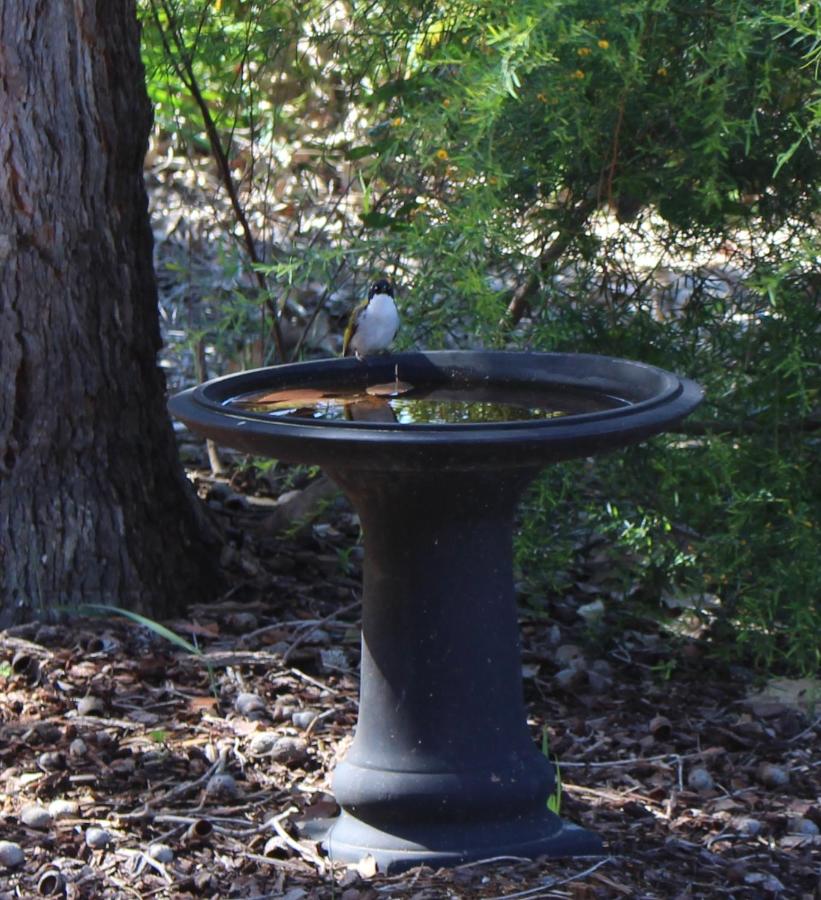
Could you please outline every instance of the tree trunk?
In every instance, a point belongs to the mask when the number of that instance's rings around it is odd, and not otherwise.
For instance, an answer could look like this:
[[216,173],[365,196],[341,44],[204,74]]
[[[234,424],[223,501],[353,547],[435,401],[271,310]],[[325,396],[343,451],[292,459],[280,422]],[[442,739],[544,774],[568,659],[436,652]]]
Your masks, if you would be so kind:
[[14,0],[0,5],[0,627],[45,616],[56,606],[101,601],[163,617],[193,596],[201,600],[214,585],[213,550],[206,543],[207,526],[181,469],[165,407],[164,378],[155,361],[160,342],[150,229],[142,167],[152,115],[145,88],[134,0]]

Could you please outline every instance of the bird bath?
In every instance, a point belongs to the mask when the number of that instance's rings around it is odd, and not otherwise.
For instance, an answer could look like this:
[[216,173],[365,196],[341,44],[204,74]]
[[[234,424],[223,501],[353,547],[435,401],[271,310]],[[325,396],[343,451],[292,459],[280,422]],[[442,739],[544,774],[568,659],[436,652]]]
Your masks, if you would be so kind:
[[332,859],[351,862],[371,854],[382,871],[400,871],[416,864],[445,865],[504,855],[524,857],[594,855],[603,852],[599,837],[547,810],[546,800],[555,790],[554,768],[535,745],[526,725],[512,568],[513,518],[520,494],[542,467],[557,461],[609,451],[664,431],[699,405],[702,392],[693,382],[639,363],[593,355],[465,351],[396,354],[359,360],[348,358],[277,366],[219,378],[171,398],[170,411],[195,431],[222,444],[256,455],[321,466],[348,496],[361,518],[365,545],[360,706],[354,742],[333,775],[333,789],[342,811],[323,841]]

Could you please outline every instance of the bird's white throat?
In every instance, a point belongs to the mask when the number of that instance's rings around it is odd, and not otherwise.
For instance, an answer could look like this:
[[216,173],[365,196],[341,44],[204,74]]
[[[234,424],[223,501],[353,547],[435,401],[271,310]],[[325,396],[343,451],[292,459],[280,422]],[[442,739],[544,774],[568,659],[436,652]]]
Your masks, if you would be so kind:
[[384,349],[392,342],[398,328],[399,322],[398,314],[394,300],[389,294],[381,293],[374,295],[357,319],[355,333],[351,340],[351,346],[354,351],[363,355]]

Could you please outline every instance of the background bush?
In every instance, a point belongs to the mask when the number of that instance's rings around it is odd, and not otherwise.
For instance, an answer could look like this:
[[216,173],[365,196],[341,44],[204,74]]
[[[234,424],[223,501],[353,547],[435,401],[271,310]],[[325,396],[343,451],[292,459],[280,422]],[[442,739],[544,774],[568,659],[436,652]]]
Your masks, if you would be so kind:
[[[555,467],[529,495],[516,552],[528,603],[574,589],[581,579],[614,612],[687,606],[709,623],[718,649],[751,655],[771,669],[814,670],[819,662],[821,567],[818,556],[819,345],[818,205],[819,41],[819,7],[780,0],[696,3],[667,0],[605,4],[597,0],[496,0],[384,4],[145,0],[145,54],[158,115],[157,146],[189,154],[191,165],[216,166],[226,197],[224,240],[240,240],[231,257],[244,273],[210,310],[209,333],[258,341],[260,360],[332,350],[351,302],[375,272],[387,272],[399,283],[403,347],[504,347],[597,352],[641,359],[697,378],[708,394],[702,411],[677,432],[615,456]],[[605,575],[590,582],[591,547]]]

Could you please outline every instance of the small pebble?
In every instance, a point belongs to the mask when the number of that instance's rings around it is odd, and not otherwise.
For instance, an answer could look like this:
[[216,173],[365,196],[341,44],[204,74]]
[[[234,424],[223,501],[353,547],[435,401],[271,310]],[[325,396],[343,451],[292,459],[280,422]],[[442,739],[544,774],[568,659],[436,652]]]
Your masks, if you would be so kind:
[[599,619],[604,615],[605,609],[604,603],[601,599],[597,599],[589,603],[580,605],[577,609],[577,614],[587,622],[594,622]]
[[783,768],[774,764],[765,762],[760,765],[756,771],[756,775],[760,783],[770,788],[780,788],[785,786],[790,782],[789,773]]
[[96,731],[94,738],[98,747],[107,747],[113,743],[113,737],[105,730]]
[[18,844],[8,841],[0,840],[0,865],[10,869],[22,865],[25,859],[22,849]]
[[98,697],[92,695],[88,695],[78,700],[77,705],[77,711],[80,716],[100,716],[104,714],[105,708],[104,702]]
[[591,670],[587,672],[588,684],[591,690],[595,693],[605,693],[610,689],[612,682],[609,677],[595,670]]
[[160,843],[149,845],[148,852],[148,856],[153,859],[162,864],[169,863],[174,859],[174,851],[167,845]]
[[234,702],[235,709],[241,715],[252,720],[257,720],[267,717],[268,714],[265,702],[257,694],[245,692],[238,694]]
[[230,774],[224,773],[219,773],[210,778],[206,787],[206,791],[209,795],[227,798],[235,797],[239,792],[237,784],[234,778]]
[[235,633],[246,633],[258,629],[258,618],[254,613],[242,611],[243,612],[234,612],[229,614],[225,618],[226,625]]
[[806,818],[794,818],[789,821],[788,833],[806,836],[815,836],[819,834],[819,826],[813,821]]
[[32,804],[22,808],[19,815],[20,821],[26,826],[31,828],[44,830],[49,828],[52,823],[53,818],[48,809],[36,804]]
[[106,847],[112,840],[112,835],[105,829],[93,826],[87,829],[85,833],[85,841],[88,846],[93,849],[101,849]]
[[560,670],[554,677],[556,682],[562,689],[569,689],[579,684],[582,680],[584,676],[584,672],[578,668],[571,667]]
[[573,667],[583,668],[585,664],[584,656],[581,648],[573,644],[565,644],[558,647],[554,656],[556,663]]
[[785,889],[784,885],[775,876],[765,873],[758,873],[754,872],[744,876],[744,882],[749,885],[755,885],[767,892],[775,894],[782,893]]
[[687,783],[690,789],[698,792],[711,790],[714,786],[714,779],[706,769],[698,767],[691,770],[688,776]]
[[305,730],[314,722],[318,715],[317,711],[309,710],[304,710],[302,711],[294,712],[291,717],[294,725],[298,728]]
[[77,802],[65,799],[55,799],[49,804],[48,809],[53,819],[69,818],[79,816],[79,806]]
[[320,659],[323,670],[330,671],[348,671],[351,667],[350,662],[345,652],[342,648],[334,647],[330,647],[320,649]]
[[598,659],[592,662],[590,669],[603,676],[608,677],[612,676],[612,667],[608,661],[604,659]]
[[84,740],[80,738],[76,738],[69,744],[69,756],[77,758],[81,758],[86,755],[88,748]]

